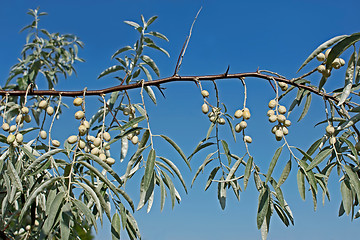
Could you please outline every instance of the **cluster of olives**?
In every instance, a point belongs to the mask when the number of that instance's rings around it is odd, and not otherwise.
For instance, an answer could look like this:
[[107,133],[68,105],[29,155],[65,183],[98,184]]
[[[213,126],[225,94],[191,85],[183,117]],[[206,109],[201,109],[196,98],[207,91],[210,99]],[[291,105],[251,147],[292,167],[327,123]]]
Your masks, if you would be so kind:
[[[322,64],[317,67],[317,71],[323,75],[325,78],[330,77],[332,69],[327,69],[325,65],[323,64]],[[338,69],[345,65],[345,60],[341,58],[335,58],[331,65],[332,68]],[[317,60],[323,63],[327,58],[331,50],[332,49],[328,49],[325,53],[319,53],[316,58],[317,58]]]
[[[239,133],[247,127],[247,122],[244,120],[249,120],[251,116],[250,111],[248,108],[244,108],[241,110],[239,109],[235,111],[234,116],[234,117],[238,119],[242,118],[242,120],[241,122],[236,124],[235,127],[235,131]],[[252,138],[249,136],[244,136],[244,141],[248,143],[250,143],[252,142]]]
[[326,132],[329,136],[329,144],[332,145],[336,143],[336,137],[334,136],[335,130],[335,129],[332,125],[328,125],[325,130],[326,130]]
[[[123,115],[128,116],[129,116],[129,121],[135,118],[135,114],[136,110],[134,106],[130,105],[123,109]],[[135,146],[139,141],[138,135],[140,134],[140,130],[137,130],[133,132],[128,134],[127,137],[127,139],[131,141]],[[138,126],[137,122],[136,124],[131,127],[136,128],[138,127]]]
[[277,124],[273,127],[271,131],[275,136],[276,140],[279,141],[283,138],[283,136],[288,134],[288,128],[291,124],[290,120],[286,119],[285,115],[286,111],[287,111],[285,106],[279,105],[277,100],[273,99],[272,101],[271,99],[268,105],[270,109],[267,113],[270,122],[273,123],[277,122]]
[[211,122],[216,123],[216,122],[220,124],[220,125],[224,125],[225,124],[225,120],[222,116],[221,118],[221,109],[216,107],[213,107],[210,113],[209,111],[209,107],[207,103],[205,102],[205,98],[209,97],[209,92],[206,90],[202,90],[201,93],[204,99],[204,103],[202,106],[202,111],[204,114],[208,114],[209,120]]

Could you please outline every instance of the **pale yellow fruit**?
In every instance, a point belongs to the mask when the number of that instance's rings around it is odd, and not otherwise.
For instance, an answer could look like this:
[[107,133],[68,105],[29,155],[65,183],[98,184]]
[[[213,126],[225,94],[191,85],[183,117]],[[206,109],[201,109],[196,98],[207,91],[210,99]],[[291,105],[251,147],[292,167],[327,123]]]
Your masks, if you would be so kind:
[[31,116],[27,114],[24,116],[25,123],[26,122],[27,123],[31,122]]
[[276,115],[272,115],[270,116],[269,117],[269,122],[273,123],[274,122],[278,120],[276,119],[278,119]]
[[273,108],[277,105],[277,101],[273,99],[274,100],[270,100],[268,106],[269,108]]
[[93,143],[96,147],[100,146],[101,142],[101,139],[99,138],[95,138],[93,142]]
[[78,146],[80,149],[84,149],[86,146],[86,144],[84,140],[80,139],[79,143],[78,141]]
[[75,114],[75,118],[79,120],[83,118],[84,116],[84,112],[82,111],[77,111]]
[[269,111],[268,109],[267,116],[269,117],[275,114],[274,110],[270,109]]
[[204,98],[210,97],[209,96],[209,92],[206,90],[202,90],[201,93]]
[[89,146],[85,146],[84,149],[85,152],[88,153],[90,152],[90,147]]
[[291,121],[289,120],[285,120],[284,124],[287,128],[288,127],[291,125]]
[[39,107],[39,108],[44,109],[46,108],[48,104],[47,101],[43,100],[41,102],[40,100]]
[[237,132],[241,132],[242,128],[241,129],[240,123],[239,123],[235,125],[235,131]]
[[242,120],[239,124],[241,129],[245,129],[247,126],[247,122],[243,121]]
[[29,109],[26,107],[22,107],[21,109],[21,113],[24,114],[28,114],[29,113]]
[[209,112],[209,106],[205,103],[204,103],[201,108],[203,113],[206,114]]
[[13,143],[15,140],[15,135],[11,134],[9,134],[7,138],[7,142],[9,143]]
[[208,117],[211,118],[213,116],[215,116],[214,112],[210,111],[212,112],[208,113]]
[[9,130],[10,134],[11,132],[15,132],[17,128],[16,125],[11,125]]
[[26,231],[30,231],[31,230],[31,226],[29,225],[28,224],[25,228]]
[[22,143],[23,139],[23,135],[21,133],[17,133],[16,136],[16,142],[18,143]]
[[242,110],[236,110],[234,116],[236,118],[241,118],[243,114]]
[[326,127],[326,132],[330,135],[334,134],[335,130],[335,128],[333,126],[329,125]]
[[330,54],[331,49],[327,49],[325,53],[325,58],[328,58],[329,52]]
[[80,125],[78,128],[79,133],[81,136],[85,135],[86,131],[87,133],[87,129],[84,125]]
[[15,121],[17,124],[21,124],[24,120],[23,116],[22,115],[18,115],[15,120]]
[[7,123],[3,123],[2,128],[4,131],[8,131],[10,128],[9,124]]
[[271,131],[274,135],[275,133],[279,128],[279,127],[280,126],[276,125],[272,127]]
[[50,106],[48,107],[47,107],[46,111],[48,115],[52,116],[54,112],[54,108]]
[[113,165],[115,163],[115,159],[113,158],[108,158],[104,161],[109,165]]
[[106,155],[104,153],[100,153],[99,156],[99,158],[103,161],[107,160],[106,159]]
[[75,106],[79,106],[83,103],[83,99],[79,97],[78,97],[74,99],[73,104]]
[[355,146],[355,147],[357,151],[360,151],[360,141],[356,143]]
[[47,137],[47,132],[43,130],[40,131],[40,136],[42,139],[46,139]]
[[86,138],[87,141],[89,141],[93,142],[95,139],[95,137],[90,135],[87,135]]
[[60,146],[60,142],[57,140],[52,140],[52,145],[55,147],[59,147]]
[[250,120],[251,115],[249,109],[245,108],[244,110],[243,108],[243,114],[242,114],[244,119],[248,120],[249,118]]
[[224,125],[225,123],[225,119],[224,118],[220,118],[219,117],[218,122],[220,125]]
[[333,60],[335,61],[332,62],[332,67],[336,69],[339,69],[341,66],[340,60],[341,59],[337,58]]
[[91,154],[96,155],[100,154],[99,153],[99,149],[98,148],[95,148],[91,149]]
[[90,123],[87,121],[83,121],[82,124],[83,125],[88,129],[90,128]]
[[324,73],[326,70],[326,69],[325,65],[320,65],[317,67],[317,71],[320,73]]
[[215,122],[216,121],[216,117],[215,116],[211,116],[213,117],[209,117],[211,118],[209,119],[211,122]]
[[130,109],[132,114],[134,114],[136,111],[135,107],[133,106],[131,106]]
[[134,135],[135,134],[131,133],[127,135],[127,139],[130,140],[131,140]]
[[110,150],[110,145],[108,143],[104,142],[104,143],[105,148],[104,146],[105,150]]
[[284,135],[282,130],[280,129],[279,129],[275,131],[275,134],[276,138],[282,138],[283,136]]
[[39,224],[40,224],[38,220],[35,220],[34,224],[35,226],[39,226]]
[[316,58],[317,58],[318,61],[323,62],[325,59],[325,54],[323,53],[319,53]]
[[285,82],[283,86],[281,86],[281,90],[284,91],[286,91],[288,88],[288,84],[286,83]]
[[330,145],[332,145],[336,143],[336,137],[330,137],[329,142]]
[[277,119],[279,123],[284,123],[286,121],[286,117],[283,115],[279,115],[278,114]]
[[282,128],[282,131],[285,136],[286,135],[287,135],[289,131],[288,130],[284,125]]
[[339,61],[342,67],[343,66],[345,65],[345,60],[341,58],[339,58]]
[[286,112],[286,107],[284,106],[279,106],[278,108],[278,112],[281,114],[285,114]]
[[111,137],[109,133],[108,132],[104,132],[103,135],[103,139],[106,141],[110,141],[111,139]]
[[139,139],[138,140],[138,136],[133,136],[131,139],[131,141],[134,145],[137,144]]
[[136,128],[138,127],[138,123],[135,124],[131,127]]
[[244,136],[244,141],[247,143],[252,143],[252,138],[249,136]]
[[77,140],[77,136],[75,135],[73,135],[69,137],[68,138],[67,140],[69,144],[74,144]]

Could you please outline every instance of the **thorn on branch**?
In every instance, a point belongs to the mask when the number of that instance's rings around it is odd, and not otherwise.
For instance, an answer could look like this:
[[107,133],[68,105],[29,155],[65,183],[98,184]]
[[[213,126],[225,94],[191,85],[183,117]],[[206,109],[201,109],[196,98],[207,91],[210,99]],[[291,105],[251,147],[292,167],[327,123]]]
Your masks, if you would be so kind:
[[227,77],[229,70],[230,66],[229,64],[225,73],[224,72],[224,77]]
[[167,89],[164,87],[160,87],[160,85],[156,85],[156,86],[159,90],[164,98],[166,99],[166,97],[163,91],[161,91]]

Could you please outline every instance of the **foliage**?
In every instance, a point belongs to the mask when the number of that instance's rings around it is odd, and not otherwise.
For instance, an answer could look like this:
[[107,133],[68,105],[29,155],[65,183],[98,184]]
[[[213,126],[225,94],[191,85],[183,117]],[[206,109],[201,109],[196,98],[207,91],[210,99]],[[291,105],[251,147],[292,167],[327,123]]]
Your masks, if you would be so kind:
[[[141,15],[141,24],[130,21],[124,21],[139,33],[139,38],[133,45],[120,48],[110,57],[117,63],[99,74],[98,79],[113,75],[124,87],[134,83],[140,90],[140,102],[134,103],[126,89],[112,92],[108,98],[103,94],[99,95],[100,107],[93,116],[88,117],[86,110],[86,92],[74,99],[75,117],[79,122],[79,131],[64,141],[63,148],[52,134],[53,127],[62,112],[63,96],[32,96],[33,89],[37,88],[42,76],[51,90],[61,78],[75,73],[75,61],[84,61],[78,57],[78,47],[84,44],[75,36],[49,32],[38,28],[39,17],[45,15],[36,9],[28,12],[35,20],[23,29],[29,32],[18,63],[12,67],[4,89],[0,110],[2,114],[4,135],[0,134],[1,149],[0,164],[0,200],[1,204],[0,233],[8,239],[92,239],[90,228],[97,231],[98,219],[102,225],[104,216],[111,222],[112,239],[120,239],[120,232],[125,229],[130,239],[141,239],[140,230],[132,213],[147,205],[147,211],[151,210],[154,200],[155,189],[159,188],[161,210],[169,192],[172,207],[182,199],[173,181],[176,177],[187,193],[187,187],[180,171],[173,160],[181,158],[190,169],[190,161],[201,151],[208,151],[207,156],[195,172],[191,186],[201,173],[207,170],[208,178],[205,184],[205,191],[213,184],[217,184],[218,198],[221,208],[225,208],[229,188],[240,201],[240,192],[247,187],[251,177],[259,193],[257,215],[257,227],[261,230],[262,238],[266,240],[271,217],[275,213],[287,227],[294,222],[294,217],[284,197],[281,187],[296,164],[298,188],[301,198],[305,199],[306,188],[310,190],[316,210],[318,191],[329,199],[328,179],[335,166],[341,185],[342,201],[340,205],[339,215],[347,214],[352,218],[359,218],[360,176],[358,153],[360,149],[359,134],[355,124],[360,120],[360,109],[356,101],[358,94],[360,75],[360,58],[355,44],[360,40],[360,33],[336,37],[319,46],[305,61],[300,70],[316,57],[321,62],[320,66],[298,78],[289,80],[275,73],[267,71],[257,71],[256,76],[267,79],[273,87],[275,96],[269,104],[268,120],[274,124],[272,131],[276,140],[284,142],[275,151],[268,168],[262,171],[247,147],[253,141],[246,133],[247,122],[251,121],[250,111],[247,107],[247,93],[245,77],[239,78],[244,88],[244,106],[233,115],[229,113],[225,104],[221,103],[215,77],[212,81],[217,101],[213,104],[208,99],[209,93],[201,87],[201,78],[189,79],[196,82],[204,99],[202,110],[209,117],[210,125],[206,135],[195,148],[191,155],[187,157],[179,146],[165,134],[156,135],[152,133],[143,93],[145,92],[156,105],[156,97],[151,86],[144,84],[153,81],[153,73],[159,78],[160,72],[154,60],[144,53],[149,49],[155,49],[169,56],[168,52],[156,44],[157,40],[168,40],[162,33],[148,30],[157,17],[152,17],[147,21]],[[305,117],[309,109],[313,95],[321,96],[325,104],[326,118],[317,124],[327,124],[325,134],[306,150],[290,145],[286,139],[291,123],[287,118],[294,108],[305,102],[299,121]],[[324,88],[332,72],[344,65],[344,60],[339,57],[347,48],[354,48],[348,63],[343,87],[330,91]],[[135,175],[140,175],[140,197],[137,207],[125,190],[126,183]],[[229,147],[229,139],[223,138],[223,131],[231,131],[234,142],[240,137],[246,149],[242,156],[235,155]],[[273,178],[272,174],[286,150],[290,156],[278,180]],[[155,147],[165,142],[179,154],[168,159]],[[296,90],[296,96],[288,110],[280,104],[284,96]],[[318,85],[304,78],[314,74],[321,72],[321,78]],[[119,160],[113,159],[110,150],[121,145],[121,156]],[[122,166],[123,173],[115,172],[110,166],[116,162]],[[19,97],[11,94],[13,90],[26,90],[26,94]],[[137,147],[134,153],[127,152],[131,143]],[[160,85],[153,84],[162,92]],[[331,47],[326,54],[321,53]],[[221,125],[229,126],[226,130]]]

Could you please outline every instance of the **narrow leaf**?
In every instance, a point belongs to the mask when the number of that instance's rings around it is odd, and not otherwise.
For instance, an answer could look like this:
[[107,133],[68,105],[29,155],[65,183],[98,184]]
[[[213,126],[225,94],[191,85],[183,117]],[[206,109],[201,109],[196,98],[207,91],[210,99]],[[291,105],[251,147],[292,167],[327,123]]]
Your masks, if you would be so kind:
[[114,65],[114,66],[108,68],[101,73],[97,78],[98,79],[99,79],[111,73],[116,72],[120,70],[124,70],[126,69],[122,66],[118,65]]
[[279,147],[275,152],[273,157],[270,163],[267,174],[266,173],[266,178],[265,182],[266,184],[269,180],[274,169],[280,155],[282,151],[282,147]]
[[174,147],[174,148],[180,155],[188,166],[191,171],[191,169],[190,164],[187,159],[186,156],[181,149],[173,140],[168,137],[164,135],[159,135]]
[[311,101],[312,97],[311,93],[308,93],[306,99],[303,110],[298,120],[298,122],[303,119],[306,115],[308,111],[311,104]]
[[318,155],[316,155],[312,162],[310,164],[307,168],[306,171],[309,171],[315,167],[319,164],[324,160],[325,160],[326,156],[327,158],[328,156],[333,150],[334,149],[328,148],[324,149],[320,151]]
[[289,175],[289,174],[291,170],[291,160],[289,160],[285,166],[281,174],[278,182],[277,187],[280,187],[286,180]]
[[246,189],[248,182],[250,176],[253,163],[253,157],[250,156],[246,164],[244,175],[244,190]]

